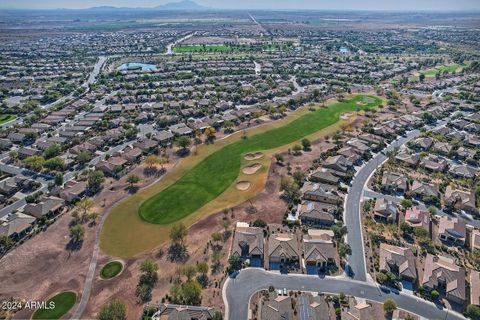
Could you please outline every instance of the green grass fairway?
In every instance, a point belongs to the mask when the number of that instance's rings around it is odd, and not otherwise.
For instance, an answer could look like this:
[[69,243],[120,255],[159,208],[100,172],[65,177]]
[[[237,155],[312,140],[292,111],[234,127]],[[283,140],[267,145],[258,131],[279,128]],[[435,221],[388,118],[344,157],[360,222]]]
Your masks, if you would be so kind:
[[16,116],[15,115],[7,114],[3,114],[1,115],[0,116],[0,125],[16,119]]
[[263,50],[272,51],[287,50],[292,45],[286,44],[276,44],[264,44],[242,45],[182,45],[176,46],[172,49],[174,53],[223,53],[246,52],[254,52],[257,50]]
[[123,267],[122,263],[119,261],[112,261],[108,263],[101,269],[100,274],[101,278],[106,280],[114,277],[120,273],[122,271]]
[[62,292],[54,296],[47,301],[47,307],[52,300],[55,303],[55,307],[52,309],[39,309],[33,314],[32,319],[59,319],[67,313],[74,305],[76,301],[77,296],[75,292],[68,291]]
[[178,53],[202,52],[229,52],[233,51],[233,47],[225,45],[204,45],[206,46],[200,45],[185,45],[183,46],[178,46],[173,48],[173,52]]
[[342,113],[376,107],[382,103],[381,98],[370,96],[358,95],[348,100],[333,104],[327,108],[322,108],[314,112],[306,114],[285,125],[228,145],[210,155],[195,166],[174,183],[159,193],[143,202],[139,210],[140,217],[147,222],[158,224],[169,224],[177,221],[191,214],[224,192],[236,179],[239,175],[242,157],[245,153],[274,149],[301,139],[313,133],[336,123]]
[[427,77],[433,77],[437,75],[435,74],[441,74],[445,72],[446,71],[450,73],[462,71],[461,70],[468,65],[463,64],[451,64],[449,65],[438,66],[436,67],[431,69],[423,70],[425,71],[420,71],[420,74],[424,74],[426,78]]

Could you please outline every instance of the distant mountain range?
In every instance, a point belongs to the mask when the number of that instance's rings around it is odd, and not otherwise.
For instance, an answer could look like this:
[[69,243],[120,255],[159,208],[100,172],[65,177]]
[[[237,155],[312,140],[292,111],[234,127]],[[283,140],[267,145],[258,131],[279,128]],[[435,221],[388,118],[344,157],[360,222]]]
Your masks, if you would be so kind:
[[191,11],[207,10],[211,8],[200,5],[197,3],[193,1],[189,0],[182,0],[184,1],[175,2],[171,2],[155,7],[156,9],[167,10],[172,10]]
[[119,10],[144,9],[149,9],[167,11],[203,11],[213,9],[208,7],[200,5],[194,1],[190,0],[183,0],[176,2],[171,2],[151,8],[141,7],[132,8],[128,7],[103,6],[92,7],[84,10],[96,10],[100,11]]

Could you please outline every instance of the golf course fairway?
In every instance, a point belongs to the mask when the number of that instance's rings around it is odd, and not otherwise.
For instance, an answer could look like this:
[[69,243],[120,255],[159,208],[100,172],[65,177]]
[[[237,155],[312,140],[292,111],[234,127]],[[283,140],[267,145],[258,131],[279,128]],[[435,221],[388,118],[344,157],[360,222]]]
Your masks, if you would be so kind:
[[267,131],[238,141],[228,145],[210,155],[186,173],[181,178],[161,192],[143,202],[139,210],[140,217],[147,222],[158,224],[168,224],[178,221],[194,212],[224,192],[236,179],[239,175],[242,155],[247,153],[277,148],[301,139],[338,121],[341,113],[376,107],[382,102],[380,98],[362,95],[358,95],[348,100],[336,103],[326,108],[322,108],[314,112],[306,114],[284,126]]
[[[313,141],[331,134],[354,121],[355,117],[351,117],[346,120],[340,118],[341,113],[354,113],[358,110],[374,108],[384,103],[381,98],[367,95],[353,95],[343,102],[332,100],[326,101],[326,107],[314,106],[315,111],[310,111],[311,107],[304,106],[290,113],[286,118],[247,129],[247,139],[242,139],[242,132],[237,132],[212,144],[200,144],[193,153],[177,163],[158,181],[115,204],[109,211],[100,233],[100,249],[109,256],[127,259],[151,250],[168,240],[171,227],[178,221],[190,226],[214,213],[240,204],[255,196],[263,190],[267,179],[272,157],[277,153],[283,152],[297,144],[305,137]],[[253,174],[245,174],[241,169],[258,163],[262,167]],[[250,161],[244,158],[244,154],[258,152],[265,154],[262,158]],[[249,190],[239,191],[236,186],[238,181],[250,181]]]

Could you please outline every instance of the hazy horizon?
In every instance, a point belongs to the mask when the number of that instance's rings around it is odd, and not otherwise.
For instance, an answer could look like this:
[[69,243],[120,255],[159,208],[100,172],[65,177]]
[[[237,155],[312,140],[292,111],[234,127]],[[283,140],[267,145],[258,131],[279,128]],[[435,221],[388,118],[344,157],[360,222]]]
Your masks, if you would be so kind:
[[[447,0],[405,0],[401,2],[393,0],[366,0],[362,1],[356,0],[337,0],[334,4],[330,1],[300,0],[296,1],[280,0],[265,0],[261,1],[251,0],[245,0],[240,3],[236,1],[214,0],[194,0],[197,4],[215,9],[245,9],[260,10],[264,9],[283,10],[301,10],[305,9],[314,10],[363,10],[408,11],[457,11],[480,10],[480,1],[476,0],[459,0],[455,1]],[[81,0],[68,1],[62,0],[46,0],[42,1],[34,0],[18,0],[14,2],[4,3],[0,3],[0,8],[11,9],[83,9],[102,6],[127,7],[153,7],[167,3],[175,2],[179,2],[182,0],[141,0],[133,2],[130,0]]]

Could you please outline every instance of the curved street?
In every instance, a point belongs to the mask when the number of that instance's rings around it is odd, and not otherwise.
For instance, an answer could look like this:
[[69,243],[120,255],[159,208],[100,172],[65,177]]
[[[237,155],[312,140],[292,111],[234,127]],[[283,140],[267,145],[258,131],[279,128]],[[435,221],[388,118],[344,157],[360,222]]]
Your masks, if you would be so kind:
[[231,320],[243,320],[248,319],[248,309],[250,297],[256,292],[263,289],[267,289],[272,285],[277,289],[295,290],[338,294],[342,292],[349,295],[379,302],[391,298],[396,301],[398,308],[410,311],[427,319],[432,319],[459,320],[465,318],[461,315],[414,296],[402,293],[396,294],[392,292],[388,293],[382,292],[375,284],[371,283],[353,280],[349,278],[335,277],[337,278],[329,277],[321,278],[317,276],[302,275],[296,274],[284,275],[263,270],[259,268],[248,268],[243,270],[234,278],[228,278],[224,284],[223,297],[226,306],[228,306],[226,313],[226,319]]
[[367,281],[367,275],[363,243],[363,239],[360,216],[361,212],[360,207],[363,196],[363,192],[369,178],[382,163],[387,160],[386,153],[395,149],[416,138],[420,134],[420,130],[413,130],[403,137],[399,138],[386,147],[383,151],[377,154],[363,166],[359,170],[352,181],[351,186],[348,191],[345,202],[344,221],[348,230],[347,237],[347,241],[352,250],[352,254],[348,258],[348,262],[352,275],[353,279],[361,281]]

